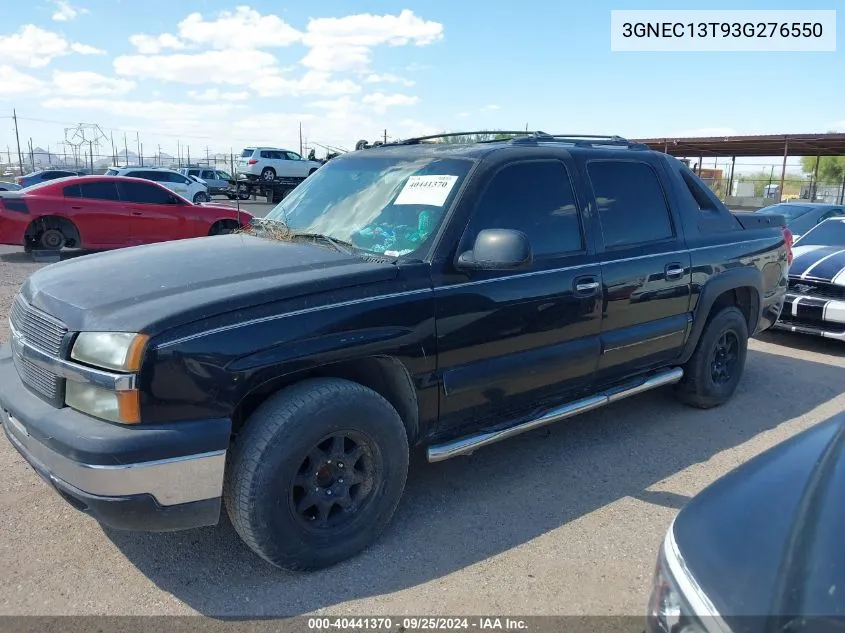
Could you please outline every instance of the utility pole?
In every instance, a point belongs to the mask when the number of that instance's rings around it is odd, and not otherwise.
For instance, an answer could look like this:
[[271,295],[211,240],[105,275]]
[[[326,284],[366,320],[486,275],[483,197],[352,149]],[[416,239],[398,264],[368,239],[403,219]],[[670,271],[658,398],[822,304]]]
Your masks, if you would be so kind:
[[141,143],[140,146],[141,165],[142,166],[144,165],[143,160],[143,143]]
[[158,144],[157,147],[157,163],[156,161],[157,166],[161,166],[161,151],[160,144]]
[[139,160],[139,164],[143,167],[143,155],[140,141],[139,136],[139,134],[136,130],[136,143]]
[[187,149],[187,166],[189,166],[191,165],[190,156],[190,147],[188,144]]
[[29,141],[29,149],[30,161],[32,168],[33,171],[35,171],[34,155],[34,151],[33,146],[32,139],[30,136]]
[[299,125],[299,153],[301,157],[303,154],[303,144],[302,129],[302,125],[300,120]]
[[384,133],[384,143],[387,144],[387,131],[385,128]]
[[125,132],[124,135],[124,140],[125,158],[126,166],[129,166],[128,153],[128,149],[127,136]]
[[19,133],[16,115],[16,112],[13,108],[13,116],[15,131],[17,147],[18,156],[19,160],[20,173],[22,176],[24,172],[23,163],[23,159],[20,147]]
[[206,144],[206,160],[208,165],[211,166],[210,159],[210,155],[209,148]]
[[88,142],[89,146],[90,168],[90,174],[93,175],[94,173],[94,166],[93,145],[93,141],[89,140]]

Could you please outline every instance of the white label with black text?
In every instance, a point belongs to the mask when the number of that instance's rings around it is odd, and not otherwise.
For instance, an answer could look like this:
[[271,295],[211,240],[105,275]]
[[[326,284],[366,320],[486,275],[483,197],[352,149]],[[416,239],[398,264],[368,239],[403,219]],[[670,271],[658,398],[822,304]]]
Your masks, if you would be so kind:
[[411,176],[394,202],[394,205],[425,205],[442,207],[459,177],[453,175],[427,175],[423,176]]

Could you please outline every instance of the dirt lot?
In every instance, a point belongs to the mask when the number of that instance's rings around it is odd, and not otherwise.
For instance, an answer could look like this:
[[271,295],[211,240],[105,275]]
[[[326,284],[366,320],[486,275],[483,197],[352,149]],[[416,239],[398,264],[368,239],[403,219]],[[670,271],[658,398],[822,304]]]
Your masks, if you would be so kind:
[[[657,548],[676,511],[693,495],[723,474],[767,448],[845,408],[845,345],[792,335],[767,334],[751,343],[745,377],[735,398],[724,407],[706,412],[688,409],[674,401],[670,391],[652,392],[480,451],[474,455],[437,464],[413,463],[406,494],[392,525],[376,545],[358,557],[329,570],[308,574],[284,573],[264,563],[242,545],[226,520],[216,527],[171,534],[135,534],[110,531],[72,509],[40,480],[2,437],[0,447],[0,614],[185,614],[259,616],[322,613],[371,615],[432,614],[643,614]],[[19,249],[0,247],[0,341],[9,338],[6,317],[12,296],[26,276],[38,268]]]

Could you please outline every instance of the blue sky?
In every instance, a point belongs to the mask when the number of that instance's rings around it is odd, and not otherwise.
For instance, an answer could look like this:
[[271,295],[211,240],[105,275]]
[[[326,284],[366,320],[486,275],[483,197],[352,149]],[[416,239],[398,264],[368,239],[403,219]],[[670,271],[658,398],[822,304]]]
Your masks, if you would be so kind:
[[[298,148],[299,121],[308,142],[349,147],[359,138],[375,139],[386,128],[390,137],[457,129],[530,128],[555,132],[610,133],[633,137],[707,134],[811,132],[845,128],[844,53],[632,53],[610,52],[610,9],[678,9],[677,2],[493,0],[361,1],[322,0],[318,3],[266,0],[228,2],[221,0],[73,0],[66,2],[31,0],[5,12],[0,31],[0,151],[15,144],[10,112],[16,107],[23,143],[57,147],[66,127],[77,122],[98,123],[108,135],[139,134],[147,153],[156,145],[175,155],[177,142],[221,152],[257,143]],[[717,2],[704,5],[708,9],[832,9],[834,2]]]

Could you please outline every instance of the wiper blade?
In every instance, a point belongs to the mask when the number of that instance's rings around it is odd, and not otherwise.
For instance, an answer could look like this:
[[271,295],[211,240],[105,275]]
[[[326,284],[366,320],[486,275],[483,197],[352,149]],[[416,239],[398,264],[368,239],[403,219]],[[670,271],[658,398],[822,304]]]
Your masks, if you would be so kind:
[[349,255],[353,254],[353,250],[360,250],[350,242],[339,240],[333,237],[319,233],[293,233],[292,238],[308,238],[325,242],[340,252]]

